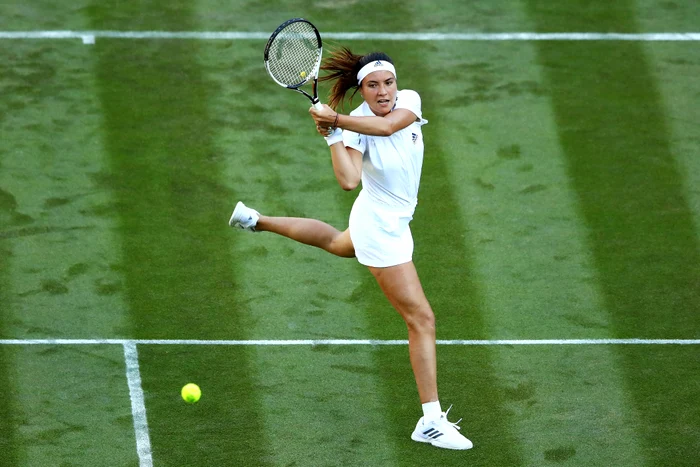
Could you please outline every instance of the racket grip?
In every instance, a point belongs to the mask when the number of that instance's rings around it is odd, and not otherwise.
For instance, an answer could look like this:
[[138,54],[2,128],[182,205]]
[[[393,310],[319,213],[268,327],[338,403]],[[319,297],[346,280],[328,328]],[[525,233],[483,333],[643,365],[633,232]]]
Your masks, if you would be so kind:
[[317,102],[313,104],[314,108],[317,108],[315,109],[319,110],[323,109],[323,107],[321,103],[319,102]]

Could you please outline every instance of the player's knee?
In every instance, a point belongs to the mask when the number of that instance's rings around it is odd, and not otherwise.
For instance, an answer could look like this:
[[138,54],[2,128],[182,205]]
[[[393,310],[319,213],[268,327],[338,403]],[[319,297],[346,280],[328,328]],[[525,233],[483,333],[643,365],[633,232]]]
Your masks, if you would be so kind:
[[435,328],[435,318],[432,309],[427,305],[421,305],[408,308],[406,312],[403,315],[405,322],[410,329],[417,331],[425,331],[432,332]]
[[326,250],[331,253],[337,256],[345,258],[351,258],[355,257],[355,253],[354,248],[351,242],[346,239],[344,235],[340,234],[337,235],[330,241]]

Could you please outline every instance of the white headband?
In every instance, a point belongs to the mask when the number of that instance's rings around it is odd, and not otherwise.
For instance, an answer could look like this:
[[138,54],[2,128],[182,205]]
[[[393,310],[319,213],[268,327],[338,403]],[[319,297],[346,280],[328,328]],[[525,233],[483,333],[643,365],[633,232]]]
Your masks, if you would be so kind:
[[367,64],[361,68],[357,75],[358,85],[360,85],[363,79],[369,74],[376,71],[388,71],[392,73],[396,78],[396,73],[395,68],[391,62],[380,60],[378,60]]

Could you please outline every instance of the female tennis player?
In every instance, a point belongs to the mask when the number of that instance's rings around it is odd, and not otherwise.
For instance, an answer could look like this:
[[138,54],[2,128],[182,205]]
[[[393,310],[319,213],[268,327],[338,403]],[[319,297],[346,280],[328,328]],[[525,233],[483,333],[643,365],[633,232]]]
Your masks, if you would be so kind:
[[[442,411],[438,397],[436,370],[436,339],[434,314],[425,296],[412,259],[414,245],[409,225],[416,206],[424,149],[421,127],[428,122],[422,118],[420,95],[413,90],[398,90],[396,72],[392,59],[385,54],[377,52],[362,56],[353,54],[347,47],[333,52],[320,68],[330,73],[320,79],[334,81],[328,104],[321,109],[309,108],[318,132],[324,136],[329,146],[336,180],[344,190],[353,190],[362,182],[362,188],[351,210],[348,229],[342,232],[327,224],[314,219],[265,216],[239,202],[232,213],[229,223],[232,227],[253,231],[269,231],[320,248],[340,257],[354,257],[369,269],[390,302],[402,317],[408,327],[409,355],[424,413],[411,436],[413,440],[448,449],[470,449],[473,443],[459,433],[459,426],[447,420],[447,412]],[[336,112],[349,91],[354,89],[353,96],[359,91],[364,102],[347,116]]]

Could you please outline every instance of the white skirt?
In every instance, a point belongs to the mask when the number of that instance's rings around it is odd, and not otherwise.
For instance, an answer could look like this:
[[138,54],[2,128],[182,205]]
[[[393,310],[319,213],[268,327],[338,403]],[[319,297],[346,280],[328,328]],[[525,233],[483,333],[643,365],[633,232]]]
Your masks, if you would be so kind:
[[411,261],[414,245],[409,225],[414,209],[410,208],[394,208],[374,202],[362,191],[354,203],[350,214],[349,223],[350,236],[353,244],[357,260],[365,266],[380,267],[387,267],[405,263]]

